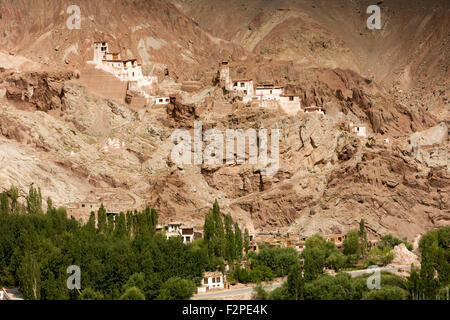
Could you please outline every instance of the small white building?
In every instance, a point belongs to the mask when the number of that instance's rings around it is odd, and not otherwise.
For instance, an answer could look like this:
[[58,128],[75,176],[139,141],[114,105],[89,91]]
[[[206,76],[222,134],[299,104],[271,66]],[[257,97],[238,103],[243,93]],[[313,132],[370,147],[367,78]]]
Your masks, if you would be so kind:
[[309,107],[305,107],[305,112],[308,113],[317,113],[323,115],[324,115],[324,112],[322,108],[320,107],[315,106],[311,106]]
[[284,94],[283,93],[283,87],[279,86],[274,86],[276,85],[269,83],[265,83],[267,84],[260,84],[256,87],[255,91],[255,95],[257,96],[259,100],[275,100],[279,101],[280,99],[280,95]]
[[156,99],[155,104],[158,105],[162,105],[169,104],[170,102],[170,97],[156,97]]
[[364,125],[356,125],[355,127],[354,125],[353,132],[357,134],[357,136],[364,137],[364,138],[367,137],[366,128],[366,126]]
[[195,231],[193,227],[182,227],[181,230],[181,235],[183,239],[183,243],[191,243],[194,241],[195,237]]
[[232,89],[232,82],[230,76],[230,69],[228,65],[228,61],[223,61],[220,66],[219,76],[219,80],[224,84],[226,90],[231,91]]
[[201,282],[201,286],[206,288],[206,290],[218,289],[222,289],[225,287],[224,282],[224,277],[222,273],[217,271],[215,272],[205,272],[204,276]]
[[301,110],[301,103],[300,96],[296,95],[291,95],[281,94],[280,97],[280,105],[281,107],[287,114],[294,115]]
[[234,80],[233,82],[232,89],[235,91],[241,91],[246,96],[251,97],[254,95],[254,91],[253,82],[251,79],[243,79],[239,80]]

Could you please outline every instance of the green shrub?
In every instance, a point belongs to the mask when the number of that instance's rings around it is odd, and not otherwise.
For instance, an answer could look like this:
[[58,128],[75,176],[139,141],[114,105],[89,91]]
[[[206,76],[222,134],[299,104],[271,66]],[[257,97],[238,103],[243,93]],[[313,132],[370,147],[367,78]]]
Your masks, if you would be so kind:
[[363,300],[405,300],[408,296],[407,292],[403,289],[397,287],[387,286],[382,286],[381,289],[375,289],[371,290],[364,294],[362,301]]

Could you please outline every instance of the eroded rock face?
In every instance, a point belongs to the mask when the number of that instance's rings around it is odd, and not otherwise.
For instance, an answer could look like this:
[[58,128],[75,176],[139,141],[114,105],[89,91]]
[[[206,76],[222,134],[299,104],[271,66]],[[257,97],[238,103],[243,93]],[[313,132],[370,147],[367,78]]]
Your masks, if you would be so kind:
[[4,74],[0,77],[3,80],[4,84],[0,86],[7,86],[6,91],[6,98],[11,101],[16,102],[24,102],[34,109],[37,110],[45,111],[57,109],[61,109],[64,103],[64,94],[63,87],[65,81],[70,80],[73,76],[72,72],[41,72],[30,72],[32,73],[18,74]]

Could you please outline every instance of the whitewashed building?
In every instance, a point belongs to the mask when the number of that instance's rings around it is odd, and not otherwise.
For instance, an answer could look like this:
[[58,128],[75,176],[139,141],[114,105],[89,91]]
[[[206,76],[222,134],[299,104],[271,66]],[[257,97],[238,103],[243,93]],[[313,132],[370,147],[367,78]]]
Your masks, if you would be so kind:
[[222,273],[220,272],[205,272],[204,276],[201,282],[201,286],[205,288],[206,288],[206,290],[218,289],[222,289],[225,287],[224,282],[224,277]]
[[149,99],[152,88],[157,82],[157,77],[147,77],[142,74],[142,66],[137,61],[137,59],[132,59],[122,60],[120,53],[109,52],[109,46],[107,42],[94,42],[94,55],[92,61],[88,61],[89,64],[93,64],[96,68],[112,74],[120,80],[128,82],[128,88],[141,94],[145,97]]
[[365,137],[363,138],[367,137],[366,128],[366,126],[364,125],[357,125],[353,128],[353,132],[354,132],[358,135],[356,136]]
[[305,112],[308,113],[316,113],[322,115],[324,115],[324,112],[322,108],[320,107],[315,106],[311,106],[309,107],[305,107]]
[[280,105],[281,107],[287,114],[294,115],[301,110],[301,103],[300,96],[296,95],[292,95],[282,94],[280,96]]
[[169,104],[170,100],[170,97],[156,97],[156,99],[155,104],[158,105],[162,105]]

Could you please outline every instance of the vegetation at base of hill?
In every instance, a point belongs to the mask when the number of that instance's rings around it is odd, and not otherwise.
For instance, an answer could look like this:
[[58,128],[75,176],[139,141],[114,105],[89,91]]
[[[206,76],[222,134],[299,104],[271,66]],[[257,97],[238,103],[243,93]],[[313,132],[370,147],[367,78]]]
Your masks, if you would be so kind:
[[[142,211],[130,211],[122,213],[113,220],[111,216],[107,217],[105,208],[101,206],[97,213],[97,225],[94,212],[90,217],[89,222],[83,225],[73,219],[68,219],[65,210],[54,208],[49,198],[46,213],[42,209],[42,198],[40,190],[31,187],[24,206],[18,203],[17,189],[13,188],[6,192],[0,194],[0,286],[20,286],[25,299],[125,299],[129,300],[150,299],[188,299],[193,293],[208,265],[208,254],[206,249],[194,244],[183,244],[181,237],[166,238],[163,234],[154,233],[158,218],[155,210],[148,208]],[[76,290],[68,290],[66,282],[69,275],[65,272],[70,265],[80,266],[82,292],[81,297]]]
[[[166,238],[164,234],[155,232],[158,221],[157,212],[153,209],[122,212],[114,219],[107,214],[103,204],[96,214],[92,212],[88,222],[83,225],[73,219],[68,219],[65,210],[53,207],[51,199],[47,199],[47,211],[43,211],[41,190],[31,186],[24,204],[18,202],[18,188],[11,187],[7,192],[0,193],[0,286],[19,286],[26,299],[73,299],[90,300],[111,299],[134,300],[150,299],[167,300],[190,299],[206,270],[224,270],[227,263],[230,268],[229,281],[251,282],[257,283],[288,275],[282,286],[268,293],[260,284],[255,290],[255,297],[259,299],[296,300],[357,299],[373,300],[394,299],[449,299],[450,271],[450,226],[430,231],[423,235],[419,243],[422,259],[420,271],[413,268],[408,280],[385,272],[381,272],[381,289],[369,290],[367,284],[369,274],[354,278],[346,273],[339,273],[335,276],[323,274],[325,269],[333,269],[337,272],[356,265],[388,264],[392,259],[391,248],[401,243],[410,246],[405,239],[401,240],[388,234],[373,248],[367,238],[363,219],[360,224],[360,230],[349,232],[341,250],[319,235],[308,237],[301,255],[293,248],[270,248],[260,243],[258,253],[249,250],[250,243],[248,229],[242,231],[229,215],[222,215],[217,200],[205,218],[204,238],[195,240],[192,244],[184,244],[181,237]],[[81,269],[82,293],[67,288],[67,266],[76,265]]]
[[[287,280],[279,287],[268,293],[262,286],[255,287],[254,294],[255,299],[274,300],[450,300],[449,290],[450,284],[450,227],[446,226],[438,229],[432,230],[423,235],[419,243],[422,258],[420,270],[415,269],[412,264],[410,276],[406,279],[387,272],[381,272],[379,289],[369,289],[367,283],[372,274],[367,274],[353,278],[348,273],[338,273],[335,277],[322,272],[328,258],[336,254],[334,248],[318,235],[308,238],[306,246],[301,255],[304,260],[304,268],[299,264],[292,267],[289,271]],[[354,255],[360,250],[351,244],[345,252],[349,255]],[[387,251],[386,246],[373,247],[369,252],[368,257],[373,250]]]

